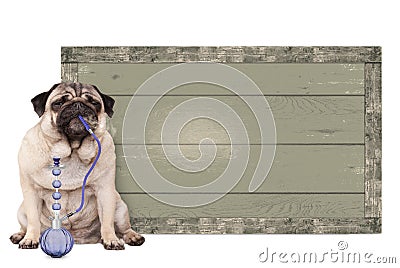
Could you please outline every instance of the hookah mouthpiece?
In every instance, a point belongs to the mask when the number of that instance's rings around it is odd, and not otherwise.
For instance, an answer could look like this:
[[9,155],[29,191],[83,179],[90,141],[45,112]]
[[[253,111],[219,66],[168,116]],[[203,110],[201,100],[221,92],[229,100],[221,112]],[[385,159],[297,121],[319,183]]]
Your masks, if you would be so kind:
[[78,117],[84,126],[87,131],[91,134],[93,133],[93,132],[90,127],[87,123],[80,114],[79,116],[78,114]]

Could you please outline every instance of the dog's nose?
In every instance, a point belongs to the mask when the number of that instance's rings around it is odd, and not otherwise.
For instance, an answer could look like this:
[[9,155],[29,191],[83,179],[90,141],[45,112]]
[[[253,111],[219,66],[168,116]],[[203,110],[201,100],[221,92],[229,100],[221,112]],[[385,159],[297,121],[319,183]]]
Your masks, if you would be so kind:
[[73,105],[74,108],[78,110],[79,110],[83,107],[81,102],[75,102]]

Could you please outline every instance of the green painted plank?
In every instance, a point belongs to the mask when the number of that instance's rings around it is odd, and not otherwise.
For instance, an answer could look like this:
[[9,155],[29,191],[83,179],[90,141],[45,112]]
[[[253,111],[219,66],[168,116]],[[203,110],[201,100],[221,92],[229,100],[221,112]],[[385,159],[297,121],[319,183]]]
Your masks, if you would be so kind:
[[[351,94],[364,95],[364,68],[363,64],[258,64],[240,64],[227,64],[245,74],[257,84],[263,95],[309,94],[336,95]],[[166,68],[173,64],[102,64],[79,63],[78,73],[79,81],[97,85],[103,92],[114,95],[126,94],[130,95],[136,92],[140,85],[153,75]],[[229,91],[218,91],[214,86],[207,87],[204,83],[203,87],[182,87],[170,93],[173,94],[198,95],[233,94]]]
[[[274,162],[266,179],[257,191],[258,193],[265,192],[279,193],[290,192],[348,192],[364,192],[364,146],[358,145],[347,146],[341,145],[289,145],[277,145]],[[147,155],[138,155],[138,149],[144,145],[128,145],[124,151],[121,145],[116,145],[117,163],[116,184],[118,192],[134,192],[139,193],[143,191],[136,183],[127,167],[125,159],[129,161],[132,157],[144,159],[150,158],[153,165],[160,175],[172,183],[183,186],[190,187],[205,185],[215,180],[223,173],[230,159],[237,156],[231,154],[230,145],[218,145],[216,158],[209,167],[200,172],[191,173],[181,170],[168,161],[160,145],[147,145]],[[246,171],[238,183],[230,192],[248,192],[249,184],[257,166],[260,149],[258,145],[250,145],[250,155]],[[194,160],[200,156],[198,145],[181,145],[180,149],[186,158]],[[245,151],[247,146],[238,145],[240,152]],[[177,157],[169,156],[173,159]]]
[[92,64],[78,63],[78,72],[79,82],[84,83],[88,83],[96,85],[103,93],[115,95],[118,94],[133,94],[140,85],[153,75],[158,72],[175,64]]
[[[225,217],[262,217],[266,218],[277,217],[289,217],[293,218],[316,217],[343,218],[348,218],[363,217],[364,213],[364,194],[262,194],[229,194],[217,201],[202,207],[192,208],[183,208],[170,206],[155,200],[147,194],[121,194],[122,198],[128,205],[131,217],[138,218],[158,218],[162,217],[183,218],[214,217],[220,218]],[[182,198],[196,198],[196,195],[189,195],[181,194]]]
[[[277,143],[322,143],[326,144],[339,143],[364,143],[364,96],[353,96],[349,97],[341,96],[267,96],[266,98],[272,110],[276,126]],[[208,137],[220,144],[231,144],[227,133],[221,125],[209,119],[197,119],[190,122],[182,129],[179,142],[185,144],[198,144],[201,139]],[[194,97],[191,96],[163,96],[155,105],[147,121],[146,134],[146,144],[161,144],[161,128],[170,111],[183,102]],[[241,118],[246,128],[251,144],[265,143],[261,140],[258,124],[252,111],[246,103],[238,96],[214,96],[212,97],[223,102],[234,110]],[[110,125],[110,131],[114,138],[115,143],[122,144],[121,132],[127,106],[132,97],[126,96],[116,96],[115,112]],[[127,137],[124,143],[135,144],[144,144],[138,137]],[[144,103],[149,100],[150,96],[137,96]],[[259,96],[251,96],[247,98],[264,98]],[[239,131],[234,128],[228,131]],[[181,113],[183,117],[187,113]]]

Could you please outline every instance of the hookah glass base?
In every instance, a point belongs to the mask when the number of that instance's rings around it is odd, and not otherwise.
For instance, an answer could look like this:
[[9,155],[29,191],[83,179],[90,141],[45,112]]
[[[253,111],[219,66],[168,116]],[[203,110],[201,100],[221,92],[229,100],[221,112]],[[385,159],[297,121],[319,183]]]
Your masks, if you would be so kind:
[[74,240],[72,236],[69,231],[62,227],[58,229],[49,228],[44,231],[40,238],[40,246],[43,251],[48,255],[54,258],[59,258],[65,255],[70,252],[74,244]]

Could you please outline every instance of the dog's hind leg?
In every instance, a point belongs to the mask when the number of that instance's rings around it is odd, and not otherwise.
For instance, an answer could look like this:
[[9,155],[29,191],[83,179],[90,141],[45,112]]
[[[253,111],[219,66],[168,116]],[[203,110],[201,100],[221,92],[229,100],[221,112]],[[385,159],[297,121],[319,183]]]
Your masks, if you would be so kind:
[[28,224],[27,217],[24,211],[23,206],[21,203],[17,213],[17,218],[19,223],[21,227],[19,232],[12,235],[11,235],[10,239],[13,244],[19,244],[19,243],[24,237],[26,233]]
[[17,235],[12,237],[15,241],[19,239],[20,236],[24,235],[23,239],[19,243],[19,248],[26,249],[33,249],[38,248],[41,228],[40,217],[39,219],[42,208],[42,202],[33,189],[23,191],[24,196],[24,200],[22,204],[18,213],[19,220],[21,225],[21,232],[17,233]]
[[141,235],[135,232],[131,227],[129,214],[127,205],[126,205],[122,199],[118,196],[116,211],[115,216],[115,224],[117,235],[121,236],[126,244],[133,246],[138,246],[142,245],[145,241],[144,237]]

